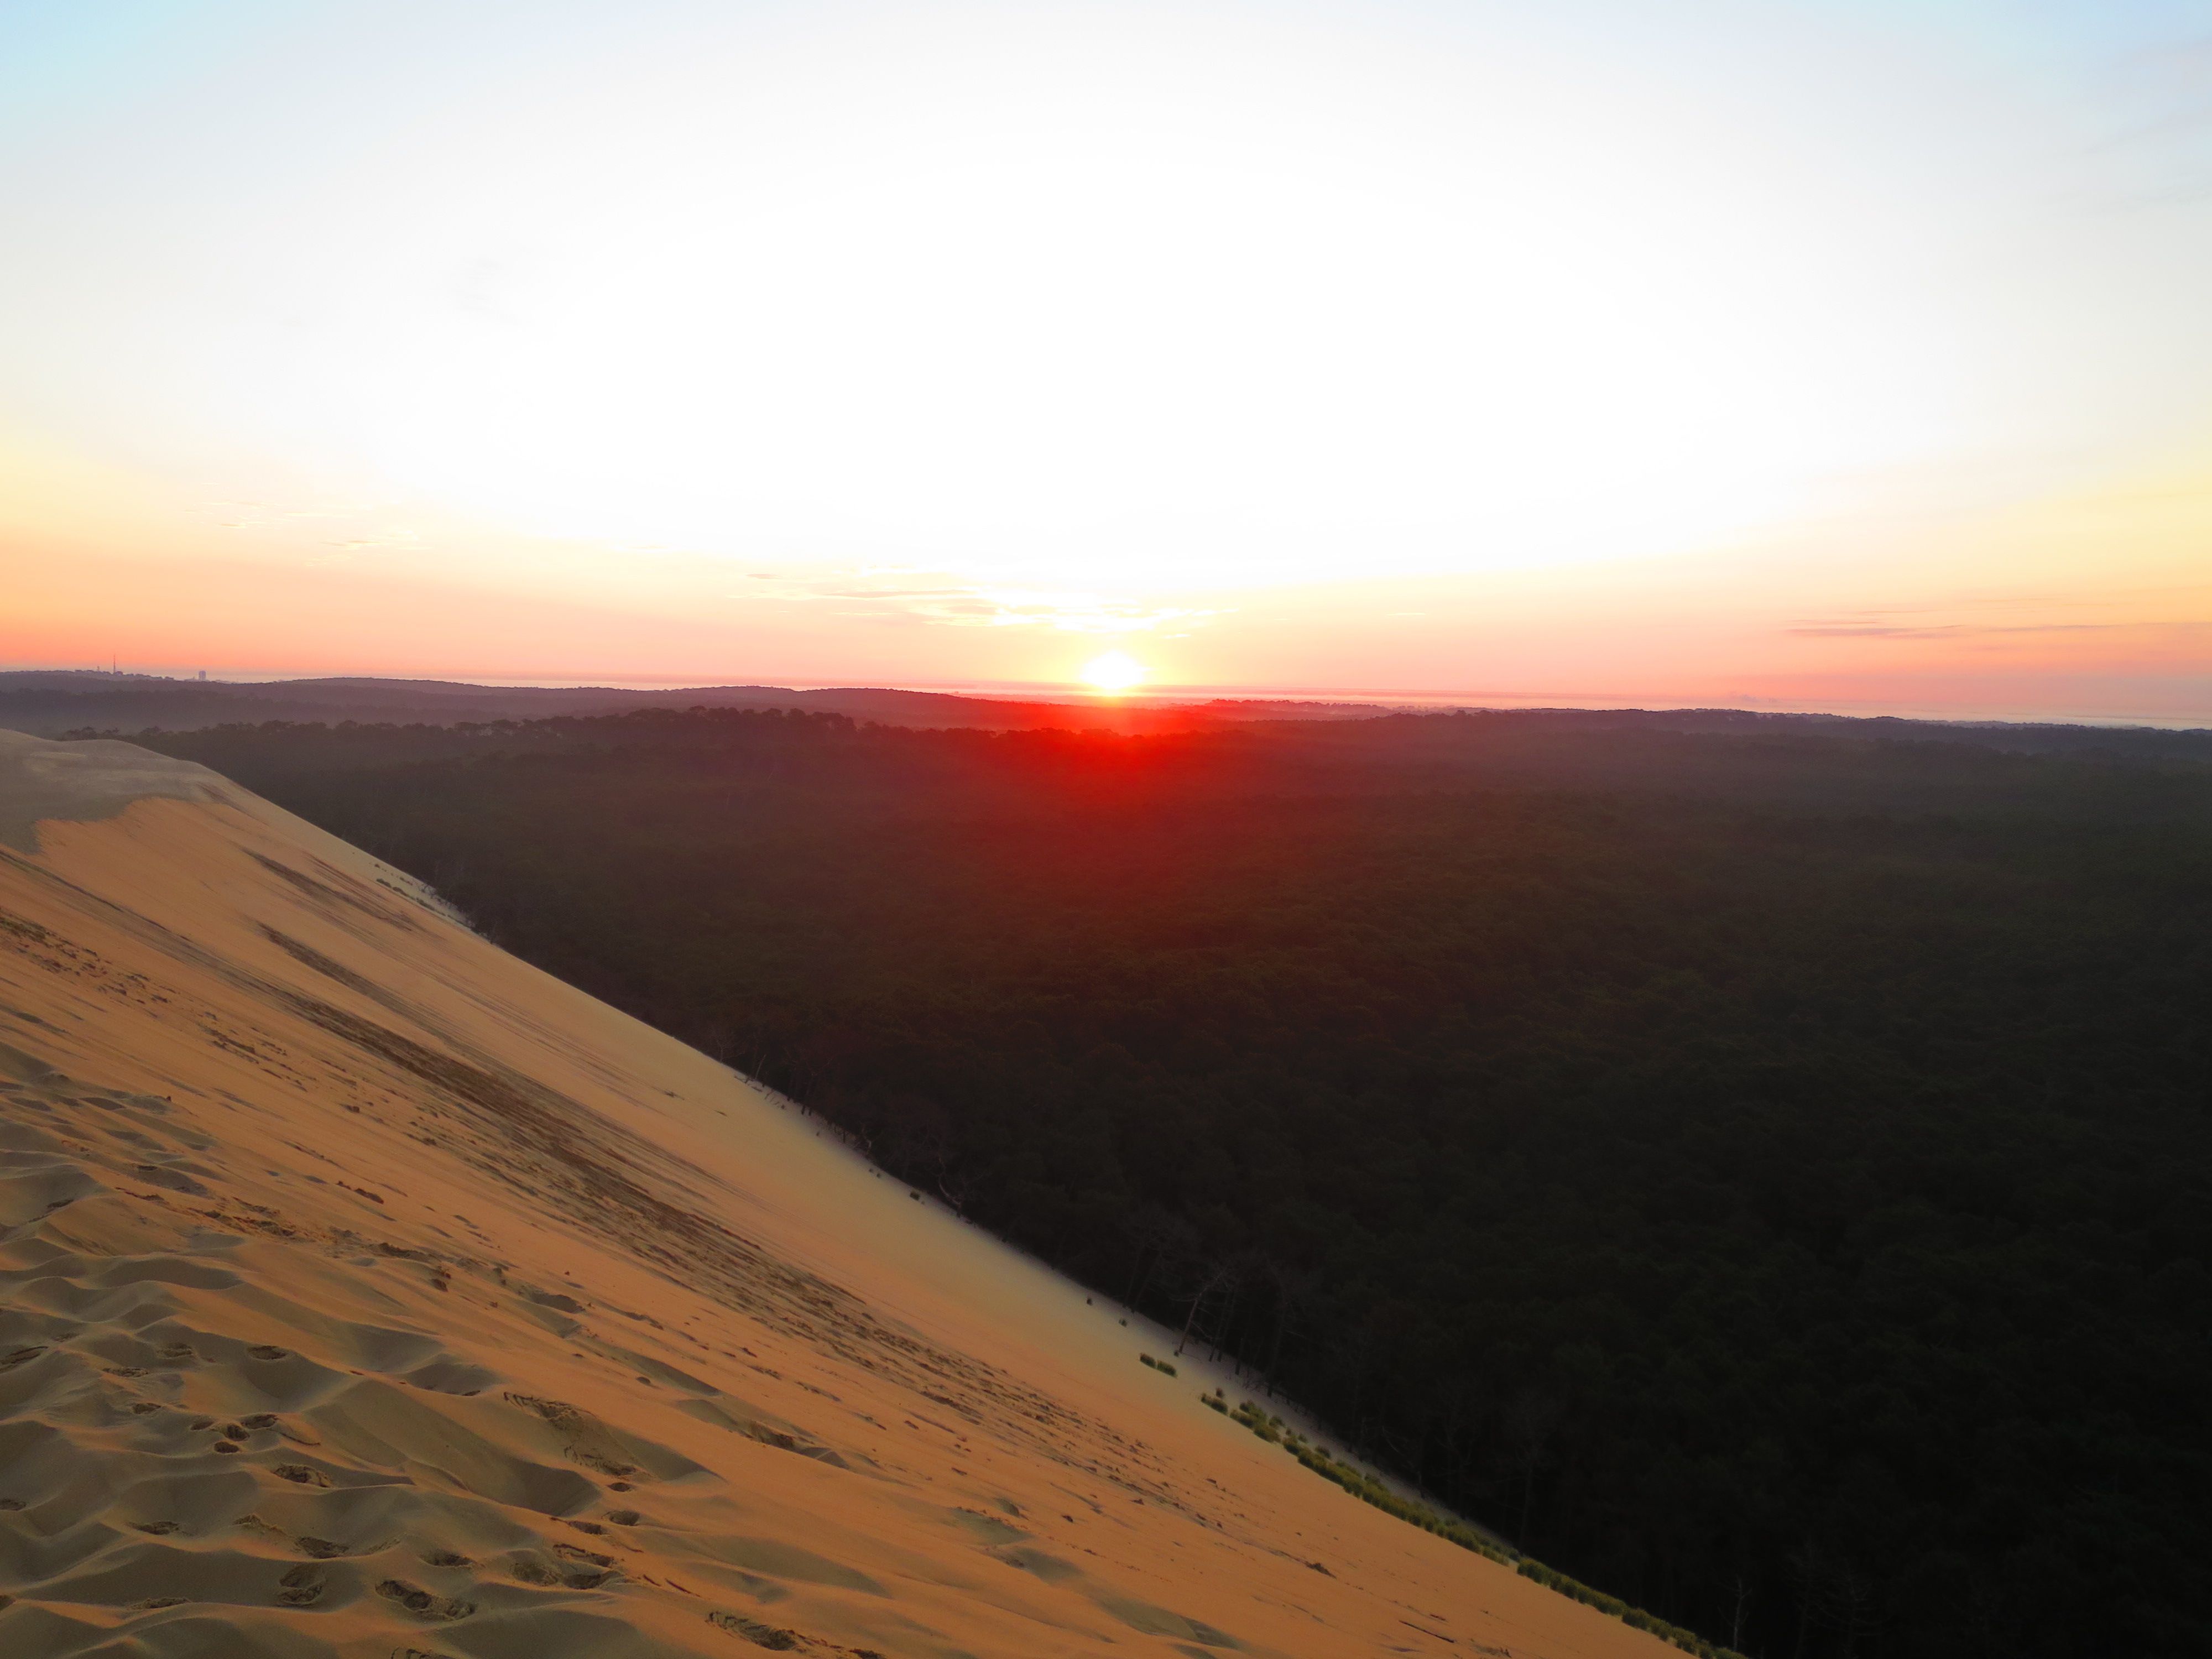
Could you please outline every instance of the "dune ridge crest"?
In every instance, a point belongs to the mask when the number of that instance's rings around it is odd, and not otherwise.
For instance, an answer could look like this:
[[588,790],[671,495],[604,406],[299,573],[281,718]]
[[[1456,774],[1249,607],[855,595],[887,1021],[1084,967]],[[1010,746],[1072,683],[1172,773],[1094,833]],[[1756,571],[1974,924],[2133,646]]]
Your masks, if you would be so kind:
[[1171,1381],[1137,1361],[1160,1337],[892,1183],[724,1067],[501,953],[412,879],[204,771],[112,742],[56,744],[0,732],[0,1653],[124,1659],[531,1659],[795,1652],[826,1656],[1457,1653],[1567,1659],[1671,1651],[1648,1637],[1367,1508],[1198,1403],[1219,1376],[1193,1364]]

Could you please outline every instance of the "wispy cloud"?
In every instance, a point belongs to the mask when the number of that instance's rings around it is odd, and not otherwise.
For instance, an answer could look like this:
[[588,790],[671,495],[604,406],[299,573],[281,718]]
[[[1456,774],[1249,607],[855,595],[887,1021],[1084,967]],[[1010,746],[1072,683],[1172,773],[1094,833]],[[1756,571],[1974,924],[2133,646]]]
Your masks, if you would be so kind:
[[971,590],[957,587],[913,588],[912,589],[857,587],[819,590],[813,597],[883,600],[887,601],[965,597]]
[[214,519],[215,527],[247,532],[292,532],[309,526],[324,526],[355,533],[325,536],[317,542],[295,544],[313,564],[338,564],[358,554],[374,550],[419,550],[427,544],[422,531],[396,518],[398,510],[386,503],[342,503],[313,507],[280,508],[253,501],[217,501],[203,503],[204,511],[226,515]]
[[828,577],[781,576],[768,573],[748,573],[750,579],[775,586],[730,596],[748,600],[768,599],[798,603],[833,602],[843,607],[859,605],[866,609],[840,611],[842,615],[896,615],[936,626],[998,629],[1039,629],[1088,635],[1123,635],[1154,631],[1170,623],[1188,623],[1223,613],[1215,610],[1156,605],[1087,592],[1008,588],[964,583],[894,586],[869,578],[913,575],[913,572],[863,571]]
[[1808,622],[1788,627],[1784,631],[1796,636],[1853,637],[1893,639],[1951,639],[1986,636],[2104,631],[2140,624],[2116,623],[2049,623],[1992,625],[1966,623],[1915,625],[1875,622]]
[[232,514],[236,516],[216,520],[219,528],[258,528],[281,526],[295,522],[358,519],[390,510],[382,503],[341,504],[307,508],[274,508],[264,503],[250,501],[217,501],[203,503],[205,511]]
[[2107,137],[2090,149],[2088,157],[2104,171],[2106,187],[2121,200],[2148,205],[2191,203],[2212,195],[2212,34],[2169,42],[2130,54],[2111,66],[2098,89],[2118,118]]
[[2090,593],[1995,588],[1956,591],[1934,604],[1863,606],[1799,618],[1781,629],[1792,636],[1880,640],[1962,640],[2042,635],[2129,633],[2201,627],[2212,599],[2212,584],[2131,585]]

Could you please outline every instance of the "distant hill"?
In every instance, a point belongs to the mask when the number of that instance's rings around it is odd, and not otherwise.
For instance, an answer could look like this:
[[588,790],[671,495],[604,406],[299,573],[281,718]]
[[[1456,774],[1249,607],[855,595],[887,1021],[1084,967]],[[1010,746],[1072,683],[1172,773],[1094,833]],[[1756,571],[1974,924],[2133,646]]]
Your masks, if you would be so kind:
[[[1370,721],[1403,711],[1379,704],[1282,698],[1052,702],[866,687],[803,689],[757,684],[664,688],[501,686],[450,681],[352,677],[240,683],[81,671],[0,671],[0,729],[50,737],[88,732],[187,731],[272,721],[447,726],[601,716],[649,708],[783,709],[842,714],[858,722],[925,729],[1108,731],[1126,735],[1163,735],[1262,722]],[[2212,731],[2042,723],[1932,720],[1734,709],[1477,709],[1500,751],[1522,742],[1547,750],[1561,733],[1658,732],[1710,735],[1820,736],[1956,742],[2021,753],[2124,755],[2131,758],[2212,758]],[[1437,728],[1398,727],[1414,745],[1436,740]]]
[[915,727],[1014,730],[1057,727],[1136,733],[1186,731],[1234,720],[1359,718],[1379,711],[1362,704],[1266,700],[1218,700],[1198,703],[1024,701],[879,688],[799,689],[768,685],[635,688],[497,686],[451,681],[338,678],[248,683],[78,671],[0,672],[0,727],[47,737],[76,731],[196,730],[219,725],[276,720],[446,725],[607,714],[651,708],[782,708],[843,714],[859,721]]

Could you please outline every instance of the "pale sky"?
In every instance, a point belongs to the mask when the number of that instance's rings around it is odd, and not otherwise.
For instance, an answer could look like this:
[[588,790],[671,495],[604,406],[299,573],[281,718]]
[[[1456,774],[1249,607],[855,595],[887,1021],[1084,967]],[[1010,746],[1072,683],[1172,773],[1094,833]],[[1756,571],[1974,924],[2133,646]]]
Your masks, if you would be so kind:
[[1164,685],[1434,692],[1495,701],[1700,702],[2212,720],[2212,4],[1546,0],[1546,3],[802,4],[0,1],[0,664],[591,679],[975,684],[1063,682],[1112,650]]

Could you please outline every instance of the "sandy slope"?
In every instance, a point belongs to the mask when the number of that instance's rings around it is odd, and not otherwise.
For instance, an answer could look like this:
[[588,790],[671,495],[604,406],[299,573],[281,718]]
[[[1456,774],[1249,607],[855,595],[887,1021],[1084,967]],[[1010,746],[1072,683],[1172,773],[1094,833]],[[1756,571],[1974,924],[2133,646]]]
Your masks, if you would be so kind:
[[413,881],[207,774],[116,744],[57,746],[0,734],[0,1654],[532,1658],[794,1651],[821,1655],[1655,1655],[1673,1650],[1366,1507],[1200,1405],[1196,1369],[1170,1380],[1137,1364],[1143,1334],[1024,1259],[919,1200],[712,1062],[515,961],[456,926]]

